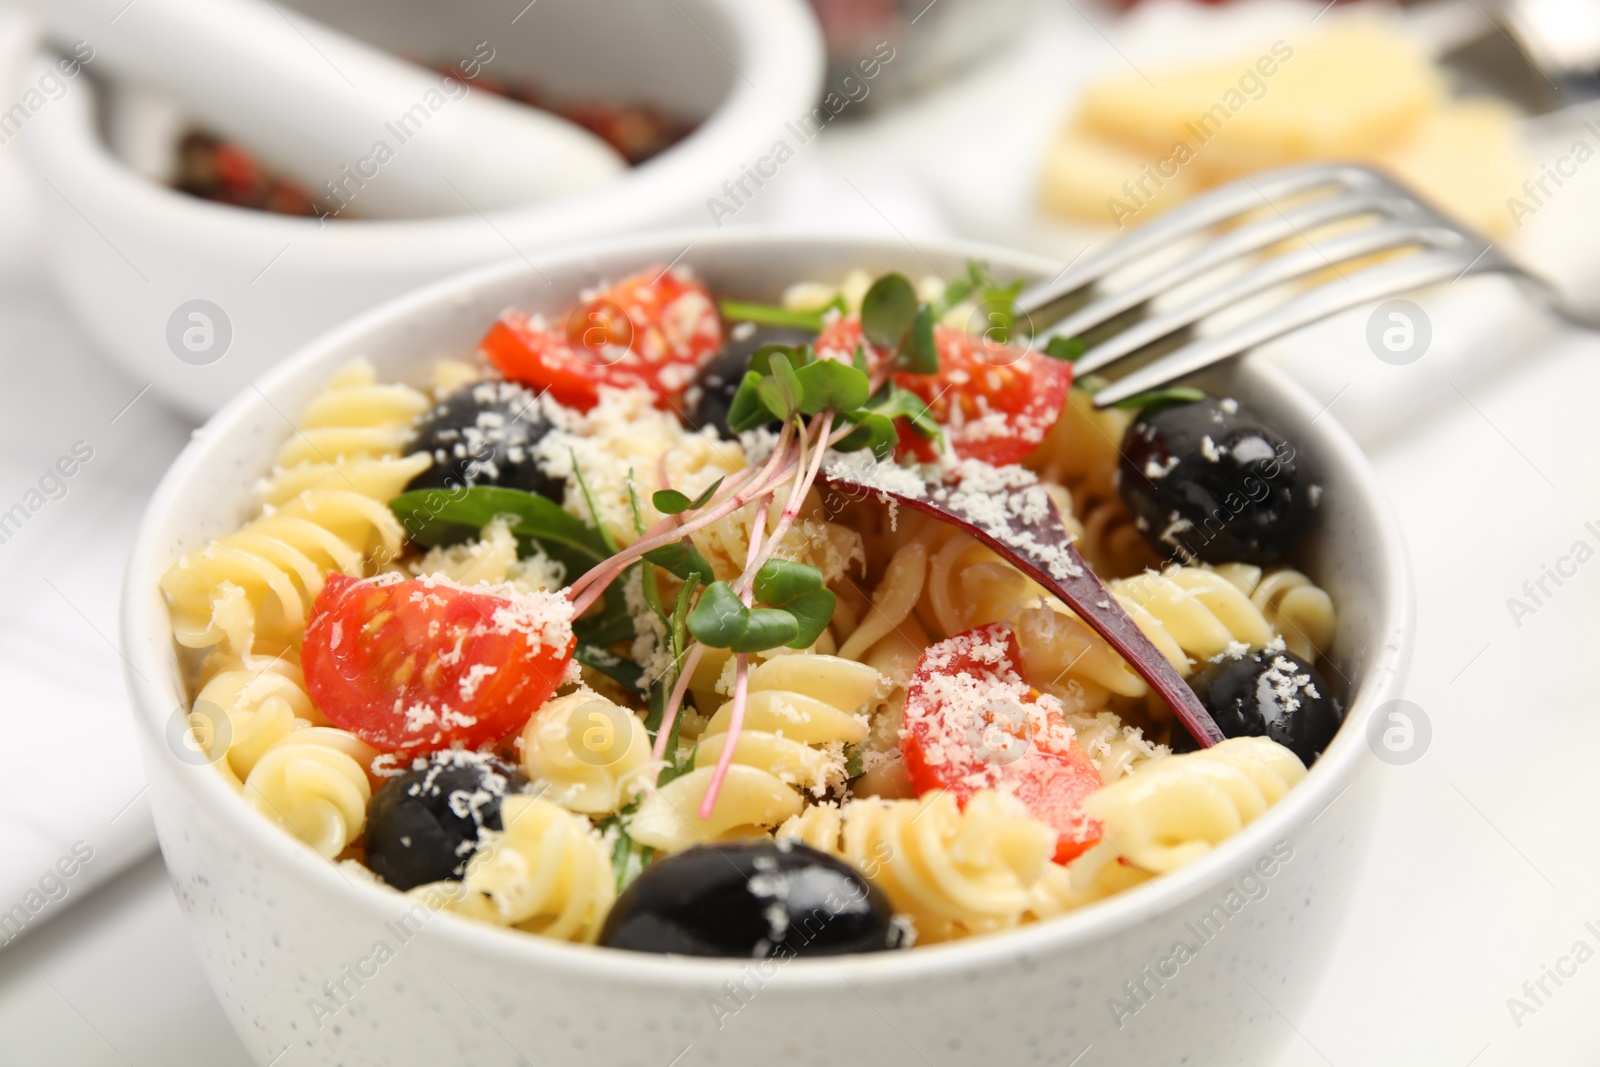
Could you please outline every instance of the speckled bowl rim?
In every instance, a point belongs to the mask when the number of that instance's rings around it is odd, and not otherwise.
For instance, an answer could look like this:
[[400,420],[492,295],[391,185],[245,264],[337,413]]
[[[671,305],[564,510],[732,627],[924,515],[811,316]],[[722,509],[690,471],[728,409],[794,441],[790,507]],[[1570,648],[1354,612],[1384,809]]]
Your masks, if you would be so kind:
[[[157,581],[171,558],[160,541],[170,513],[206,486],[197,476],[220,440],[268,412],[268,394],[315,371],[336,350],[350,351],[379,326],[438,313],[487,284],[566,273],[587,259],[636,252],[639,264],[664,260],[687,246],[701,249],[768,244],[776,255],[788,248],[830,249],[842,245],[901,258],[915,272],[921,252],[985,260],[1004,271],[1049,277],[1060,265],[1037,256],[967,241],[920,240],[914,249],[892,238],[753,227],[741,230],[668,232],[596,242],[463,273],[394,299],[304,347],[219,411],[182,452],[158,486],[140,527],[124,583],[122,640],[136,719],[159,763],[146,771],[176,779],[192,800],[222,822],[240,847],[287,870],[311,892],[340,896],[384,916],[397,902],[394,890],[358,882],[251,810],[212,768],[184,763],[164,743],[168,720],[185,696],[175,685],[175,650]],[[1354,688],[1344,727],[1304,781],[1262,817],[1192,865],[1076,912],[1019,928],[911,951],[795,961],[785,967],[784,990],[837,989],[848,983],[890,985],[1002,965],[1096,941],[1192,902],[1245,861],[1312,822],[1350,786],[1368,752],[1364,733],[1373,708],[1395,695],[1410,653],[1415,608],[1411,574],[1403,538],[1370,464],[1351,438],[1329,418],[1321,418],[1315,433],[1317,461],[1324,469],[1343,468],[1376,521],[1370,565],[1377,619],[1366,639],[1371,665]],[[513,966],[671,990],[716,991],[749,964],[743,960],[669,958],[549,940],[446,915],[447,922],[429,923],[422,935],[458,949],[462,958],[488,957]],[[1259,360],[1239,362],[1238,374],[1310,423],[1321,407],[1281,371]],[[383,355],[368,352],[381,373]]]

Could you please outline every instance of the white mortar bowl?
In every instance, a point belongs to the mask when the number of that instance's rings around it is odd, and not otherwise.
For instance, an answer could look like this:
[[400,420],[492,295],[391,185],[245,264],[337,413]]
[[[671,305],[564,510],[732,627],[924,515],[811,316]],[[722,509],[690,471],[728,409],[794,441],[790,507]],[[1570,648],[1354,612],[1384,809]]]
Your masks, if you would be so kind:
[[[1337,936],[1380,798],[1380,770],[1365,737],[1374,708],[1397,696],[1410,645],[1412,598],[1404,547],[1368,463],[1342,430],[1277,370],[1245,360],[1208,383],[1258,410],[1292,438],[1325,487],[1317,524],[1298,561],[1333,594],[1340,616],[1334,655],[1349,711],[1344,727],[1308,777],[1267,814],[1200,862],[1073,915],[987,937],[893,953],[762,965],[736,960],[684,960],[559,943],[439,914],[406,938],[392,922],[409,904],[393,890],[355,881],[249,809],[212,768],[183,761],[171,745],[186,702],[158,577],[180,555],[237,526],[252,513],[251,489],[288,431],[280,411],[296,412],[346,360],[366,355],[387,379],[419,380],[434,359],[470,354],[487,325],[507,304],[556,312],[585,288],[678,255],[719,293],[770,300],[793,280],[838,278],[850,267],[958,274],[968,258],[985,258],[1000,275],[1051,276],[1058,264],[981,245],[927,242],[916,252],[898,241],[739,231],[633,238],[476,272],[393,301],[303,349],[218,413],[173,465],[149,506],[126,578],[123,641],[158,831],[173,884],[212,984],[249,1052],[262,1064],[640,1065],[785,1063],[826,1065],[907,1063],[1064,1065],[1092,1044],[1088,1065],[1267,1064],[1285,1040],[1314,993]],[[1196,944],[1207,922],[1218,929],[1185,964],[1170,963],[1176,941]],[[1143,982],[1150,1002],[1130,1000],[1126,982]],[[343,1005],[330,1001],[324,983],[344,984]]]
[[[201,201],[142,178],[112,154],[99,130],[93,80],[82,75],[31,120],[22,138],[35,170],[51,236],[46,244],[48,267],[62,296],[100,347],[159,396],[190,413],[204,418],[286,354],[360,311],[408,290],[465,269],[577,241],[654,226],[706,224],[705,201],[783,135],[785,123],[807,113],[819,98],[825,57],[817,22],[801,0],[540,0],[513,23],[519,7],[486,0],[444,4],[423,0],[297,0],[294,7],[358,37],[410,56],[471,55],[476,41],[488,41],[497,51],[484,76],[504,80],[526,76],[555,95],[646,101],[701,120],[697,130],[674,148],[590,192],[513,210],[479,214],[464,203],[457,216],[409,220],[288,218]],[[181,305],[203,299],[219,307],[231,326],[231,344],[215,361],[198,365],[179,359],[168,341],[169,320]],[[349,214],[362,211],[358,193]]]

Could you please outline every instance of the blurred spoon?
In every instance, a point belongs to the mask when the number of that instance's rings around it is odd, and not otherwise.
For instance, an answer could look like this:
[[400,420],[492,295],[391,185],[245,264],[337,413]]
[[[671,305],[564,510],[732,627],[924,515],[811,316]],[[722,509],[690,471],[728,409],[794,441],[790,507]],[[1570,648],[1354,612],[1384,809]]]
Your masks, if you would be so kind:
[[579,127],[543,111],[470,90],[470,78],[493,58],[492,41],[453,79],[429,72],[266,0],[53,0],[41,12],[48,35],[60,45],[85,40],[95,49],[95,68],[165,91],[203,125],[248,146],[324,200],[350,205],[352,214],[370,217],[432,216],[507,208],[587,189],[619,174],[626,164],[606,143]]

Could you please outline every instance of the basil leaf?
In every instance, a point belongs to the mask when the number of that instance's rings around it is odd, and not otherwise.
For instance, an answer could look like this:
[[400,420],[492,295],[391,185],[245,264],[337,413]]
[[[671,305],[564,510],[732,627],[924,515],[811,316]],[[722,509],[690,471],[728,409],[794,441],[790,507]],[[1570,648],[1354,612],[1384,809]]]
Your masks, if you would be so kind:
[[1074,362],[1083,355],[1087,347],[1081,338],[1065,338],[1058,335],[1050,338],[1044,349],[1045,354],[1053,358],[1069,362]]
[[574,649],[574,658],[580,663],[612,679],[624,688],[641,696],[646,695],[645,687],[641,685],[643,670],[638,664],[606,649],[586,642],[579,642]]
[[860,316],[863,332],[869,341],[881,347],[897,347],[910,328],[916,315],[918,302],[914,288],[902,274],[891,273],[877,279],[863,297]]
[[789,648],[804,649],[815,643],[831,620],[836,604],[836,596],[831,590],[818,589],[798,596],[787,602],[783,608],[795,622],[797,626],[796,635],[787,643]]
[[750,611],[724,580],[710,583],[686,619],[688,628],[697,640],[711,647],[728,648],[743,635],[748,625]]
[[867,376],[855,368],[834,360],[822,360],[803,366],[796,374],[802,388],[801,414],[815,415],[830,407],[840,412],[851,412],[862,406],[868,399],[870,386]]
[[728,422],[730,429],[737,434],[771,423],[772,418],[759,395],[759,388],[764,376],[754,371],[747,371],[730,404]]
[[722,316],[727,319],[769,325],[791,327],[819,332],[824,328],[823,315],[833,304],[814,310],[796,310],[765,304],[728,300],[721,300],[719,306]]
[[715,578],[711,565],[697,550],[689,539],[685,539],[645,552],[643,558],[683,580],[695,576],[707,583],[713,582]]
[[822,588],[823,582],[821,570],[815,566],[783,559],[775,558],[767,561],[757,573],[753,586],[756,597],[765,604],[777,607],[785,607],[796,597]]
[[936,374],[939,369],[939,360],[934,335],[934,315],[930,305],[924,304],[919,306],[912,324],[909,341],[901,354],[908,370],[920,374]]
[[560,544],[588,558],[589,566],[610,556],[600,533],[546,498],[520,490],[501,487],[477,486],[454,489],[424,489],[403,493],[388,504],[412,541],[427,547],[459,542],[501,515],[512,521],[512,532],[520,539],[534,539],[543,544]]
[[747,653],[763,651],[778,647],[791,645],[799,633],[799,625],[795,617],[787,610],[776,608],[755,608],[749,610],[744,630],[728,647],[735,653]]

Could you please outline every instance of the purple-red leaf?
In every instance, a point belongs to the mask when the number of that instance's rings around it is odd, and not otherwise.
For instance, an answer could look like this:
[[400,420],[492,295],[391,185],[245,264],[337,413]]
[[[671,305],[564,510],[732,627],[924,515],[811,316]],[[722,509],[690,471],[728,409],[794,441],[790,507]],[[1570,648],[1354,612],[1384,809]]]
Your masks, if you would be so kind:
[[1059,598],[1114,648],[1165,701],[1199,744],[1205,748],[1224,740],[1223,733],[1182,677],[1146,636],[1079,554],[1056,506],[1031,473],[1019,467],[995,468],[969,461],[959,465],[941,481],[924,481],[916,468],[848,462],[829,463],[819,480],[859,500],[863,491],[961,527]]

